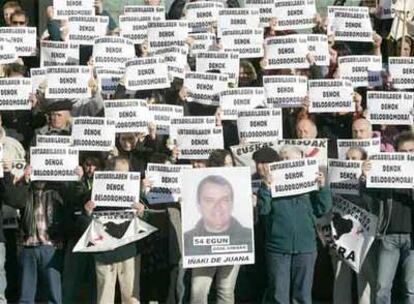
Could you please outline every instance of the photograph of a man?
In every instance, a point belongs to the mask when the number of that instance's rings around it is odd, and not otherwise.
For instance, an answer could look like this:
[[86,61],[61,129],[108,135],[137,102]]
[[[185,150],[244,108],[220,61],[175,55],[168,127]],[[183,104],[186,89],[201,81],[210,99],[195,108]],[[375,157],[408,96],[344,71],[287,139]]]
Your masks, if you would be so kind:
[[[201,217],[192,229],[184,233],[184,249],[185,255],[201,255],[216,254],[220,253],[224,254],[240,252],[252,252],[252,229],[244,227],[236,218],[233,214],[234,208],[239,208],[241,201],[235,207],[235,193],[232,185],[225,177],[218,175],[208,175],[199,182],[196,189],[196,208]],[[217,250],[212,249],[216,246],[224,246]],[[247,198],[245,204],[251,201]],[[252,208],[251,204],[246,208]]]

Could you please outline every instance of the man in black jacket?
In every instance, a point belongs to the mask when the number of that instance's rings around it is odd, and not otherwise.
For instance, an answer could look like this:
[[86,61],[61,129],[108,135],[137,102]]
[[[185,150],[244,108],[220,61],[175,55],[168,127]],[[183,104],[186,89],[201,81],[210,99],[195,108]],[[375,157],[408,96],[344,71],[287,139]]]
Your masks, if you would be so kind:
[[[1,210],[2,204],[5,204],[15,208],[19,208],[23,206],[25,202],[25,197],[24,192],[20,191],[19,187],[15,186],[13,182],[13,175],[10,174],[11,168],[11,164],[8,162],[4,162],[4,177],[0,179],[0,210]],[[5,242],[5,238],[3,232],[3,215],[1,211],[0,211],[0,304],[7,303],[5,296],[5,290],[7,285],[5,268],[4,268],[6,256]]]
[[[367,203],[372,204],[374,203],[383,205],[385,226],[379,249],[376,297],[376,303],[382,303],[386,304],[391,303],[391,291],[394,278],[398,264],[401,262],[402,268],[402,280],[404,293],[405,303],[414,303],[414,246],[413,239],[414,233],[413,226],[414,222],[413,217],[414,195],[413,189],[394,189],[390,188],[378,189],[374,189],[362,187],[361,191]],[[408,131],[400,134],[396,141],[396,148],[398,152],[403,152],[414,153],[414,133]],[[363,164],[363,174],[360,180],[365,183],[367,175],[371,168],[371,163],[368,161]],[[380,227],[382,222],[380,218]]]

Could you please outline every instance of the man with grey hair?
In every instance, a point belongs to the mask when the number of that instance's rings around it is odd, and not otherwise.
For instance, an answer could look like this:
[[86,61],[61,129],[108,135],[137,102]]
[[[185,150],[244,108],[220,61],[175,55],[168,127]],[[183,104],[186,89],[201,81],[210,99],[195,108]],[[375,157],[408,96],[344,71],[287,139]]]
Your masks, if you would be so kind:
[[369,139],[373,137],[373,132],[371,123],[366,119],[364,118],[360,118],[356,120],[355,120],[352,125],[352,130],[353,138],[358,139]]

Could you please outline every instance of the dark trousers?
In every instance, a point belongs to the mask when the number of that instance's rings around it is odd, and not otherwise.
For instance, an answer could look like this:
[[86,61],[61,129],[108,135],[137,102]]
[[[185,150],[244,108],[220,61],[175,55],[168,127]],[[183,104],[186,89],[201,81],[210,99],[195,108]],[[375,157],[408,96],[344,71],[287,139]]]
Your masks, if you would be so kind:
[[96,277],[94,256],[89,253],[84,253],[72,252],[73,248],[76,244],[76,240],[70,240],[65,252],[63,276],[63,304],[96,303]]
[[41,298],[47,299],[47,303],[51,303],[58,304],[62,303],[61,286],[62,252],[49,245],[40,245],[42,246],[27,247],[23,247],[20,258],[21,276],[21,287],[19,304],[35,303],[36,290],[38,281],[43,284],[40,290],[41,294]]
[[310,304],[312,303],[312,286],[314,269],[317,253],[315,252],[311,253],[289,254],[270,252],[266,252],[266,263],[268,275],[268,280],[267,289],[265,294],[264,303],[287,304],[293,303]]

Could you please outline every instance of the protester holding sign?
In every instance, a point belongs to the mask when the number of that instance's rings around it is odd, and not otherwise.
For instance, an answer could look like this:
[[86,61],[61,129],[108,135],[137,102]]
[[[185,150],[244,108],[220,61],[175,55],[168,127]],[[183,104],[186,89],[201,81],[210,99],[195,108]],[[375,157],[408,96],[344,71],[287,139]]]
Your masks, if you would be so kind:
[[[196,240],[198,235],[201,242],[203,238],[206,242],[204,248],[208,243],[208,238],[213,242],[215,235],[217,240],[220,239],[219,235],[228,235],[228,244],[233,246],[250,238],[252,233],[246,228],[242,227],[239,222],[228,214],[229,210],[225,206],[226,203],[232,206],[233,202],[223,202],[222,216],[212,210],[208,211],[212,206],[208,207],[210,199],[220,199],[220,192],[222,196],[226,200],[225,196],[230,195],[232,200],[233,194],[231,186],[226,179],[218,177],[210,176],[203,180],[199,185],[198,191],[200,200],[199,203],[199,209],[202,214],[202,219],[204,228],[198,223],[196,228],[188,232],[184,236],[186,254],[201,254],[194,246],[193,253],[189,250],[191,247],[191,236],[193,236],[193,245],[197,245]],[[215,277],[217,289],[217,303],[234,303],[234,290],[240,266],[238,265],[228,265],[226,266],[216,266],[197,268],[192,269],[192,276],[191,299],[191,303],[206,303],[213,278]],[[210,154],[209,163],[210,167],[232,167],[233,163],[230,153],[224,150],[215,150]],[[229,249],[228,253],[238,251]],[[231,224],[225,222],[231,218]],[[221,204],[218,201],[213,204]],[[216,244],[224,244],[226,243],[220,242]],[[219,191],[221,187],[224,192]],[[220,224],[221,219],[225,220]],[[209,252],[202,249],[205,253]],[[202,183],[205,186],[201,187]],[[226,192],[231,189],[231,192]]]
[[[260,190],[259,188],[257,205],[265,223],[265,237],[266,263],[268,271],[268,285],[265,297],[265,303],[289,303],[294,300],[303,303],[312,303],[312,297],[311,293],[314,268],[316,257],[316,238],[314,217],[320,217],[330,210],[332,203],[329,190],[325,185],[324,175],[320,175],[317,180],[321,190],[303,194],[277,198],[272,198],[271,189],[272,181],[268,170],[264,176]],[[298,157],[294,155],[286,155],[286,157]]]
[[[378,269],[376,295],[376,301],[379,303],[391,303],[391,290],[397,266],[401,261],[404,290],[407,301],[411,301],[414,288],[412,277],[414,272],[413,268],[414,262],[414,252],[412,249],[413,227],[413,217],[414,195],[412,187],[408,189],[398,189],[388,188],[378,189],[362,187],[361,192],[366,203],[372,205],[376,204],[381,206],[385,210],[389,210],[379,222],[379,227],[384,235],[380,241],[380,245],[378,253]],[[399,152],[414,153],[414,135],[411,131],[400,134],[396,141],[396,150]],[[372,165],[370,161],[363,163],[361,181],[364,186]]]
[[[52,182],[34,181],[30,181],[31,171],[29,166],[19,184],[24,188],[21,190],[25,197],[23,208],[21,227],[24,233],[23,244],[23,249],[21,255],[21,275],[22,277],[19,302],[34,302],[38,280],[37,275],[38,272],[42,274],[40,279],[46,288],[43,291],[48,301],[57,303],[61,303],[61,272],[62,266],[59,258],[63,255],[64,230],[64,220],[65,210],[70,204],[79,199],[83,192],[79,182],[75,182],[59,184],[53,184]],[[83,171],[79,166],[76,171],[79,177],[82,177]]]
[[[95,255],[96,267],[97,291],[97,302],[102,304],[114,301],[115,293],[115,285],[118,278],[121,289],[122,302],[129,303],[139,302],[140,296],[140,278],[141,259],[136,242],[119,247],[115,250],[102,252]],[[112,162],[112,170],[119,172],[129,172],[129,167],[128,159],[123,158],[115,158]],[[95,202],[90,200],[84,205],[86,216],[90,217],[96,206]],[[143,215],[145,206],[139,202],[134,202],[131,206],[139,216]]]

